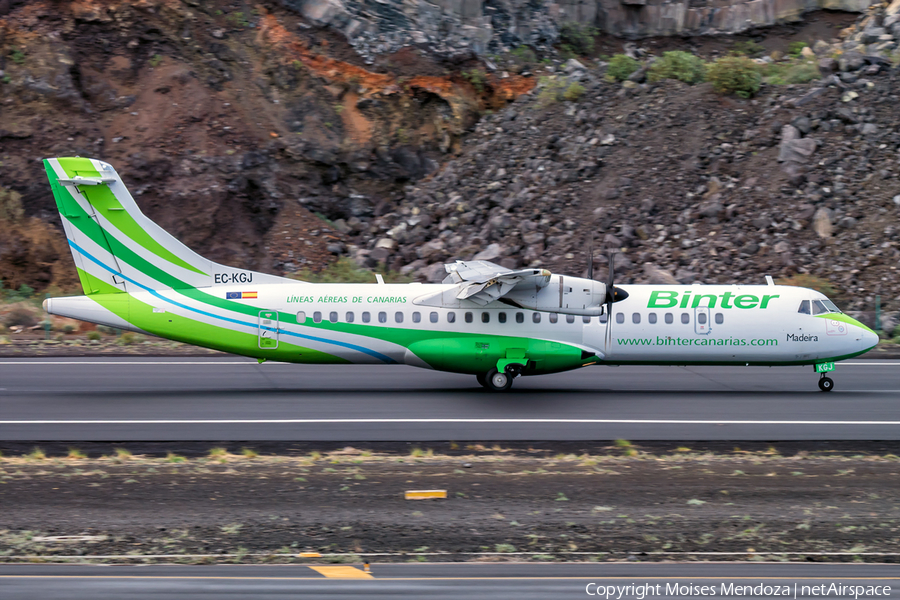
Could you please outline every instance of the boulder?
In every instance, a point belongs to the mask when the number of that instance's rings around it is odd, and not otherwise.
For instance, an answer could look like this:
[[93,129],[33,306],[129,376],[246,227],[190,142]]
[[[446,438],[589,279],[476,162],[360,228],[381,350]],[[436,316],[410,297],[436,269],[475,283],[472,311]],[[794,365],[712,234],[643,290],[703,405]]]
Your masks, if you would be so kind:
[[648,263],[644,265],[644,275],[647,280],[647,283],[653,285],[679,285],[680,282],[669,271],[659,268],[652,264]]
[[818,209],[813,218],[813,229],[820,238],[825,239],[830,238],[833,232],[833,227],[831,219],[831,212],[826,208],[823,207]]
[[783,141],[780,146],[778,160],[780,162],[792,162],[800,164],[804,164],[808,163],[817,146],[816,140],[809,138],[802,138],[800,139],[791,139]]

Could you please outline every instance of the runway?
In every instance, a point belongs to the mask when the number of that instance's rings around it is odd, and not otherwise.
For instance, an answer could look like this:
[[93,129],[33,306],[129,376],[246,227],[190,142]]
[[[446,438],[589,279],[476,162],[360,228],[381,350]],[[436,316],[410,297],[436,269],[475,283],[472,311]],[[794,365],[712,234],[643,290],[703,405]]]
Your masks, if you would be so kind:
[[774,597],[774,592],[799,599],[828,596],[813,589],[826,590],[830,585],[847,586],[853,591],[835,594],[831,597],[885,598],[900,592],[900,570],[896,565],[722,564],[489,564],[443,564],[399,564],[373,565],[371,576],[352,566],[185,566],[102,567],[96,566],[0,565],[0,585],[4,600],[23,600],[64,597],[68,600],[217,599],[225,596],[247,598],[402,598],[455,599],[461,597],[493,599],[545,600],[549,598],[588,597],[615,598],[625,600],[664,596],[717,598],[750,597]]
[[0,360],[0,439],[7,441],[336,441],[539,440],[892,440],[900,439],[900,361],[854,361],[837,365],[835,392],[820,393],[811,367],[590,367],[556,375],[518,378],[511,393],[495,394],[482,390],[471,376],[448,374],[402,366],[313,366],[255,362],[247,359],[88,358]]
[[596,367],[550,376],[518,379],[513,392],[499,395],[483,391],[471,377],[402,367],[374,366],[342,367],[263,364],[241,359],[26,359],[0,362],[1,440],[287,440],[406,441],[506,439],[510,440],[669,439],[723,440],[900,439],[900,361],[855,361],[838,366],[836,391],[825,395],[814,388],[816,377],[809,368],[663,367]]

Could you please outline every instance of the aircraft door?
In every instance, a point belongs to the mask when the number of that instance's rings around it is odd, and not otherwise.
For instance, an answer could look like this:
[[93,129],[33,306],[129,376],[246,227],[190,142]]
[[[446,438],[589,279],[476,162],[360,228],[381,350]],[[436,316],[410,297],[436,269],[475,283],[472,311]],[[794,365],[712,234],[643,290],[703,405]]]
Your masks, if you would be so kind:
[[700,334],[710,334],[711,326],[710,318],[711,316],[709,307],[696,307],[694,317],[695,333]]
[[278,311],[263,310],[258,313],[258,347],[261,349],[275,349],[278,347],[279,325]]

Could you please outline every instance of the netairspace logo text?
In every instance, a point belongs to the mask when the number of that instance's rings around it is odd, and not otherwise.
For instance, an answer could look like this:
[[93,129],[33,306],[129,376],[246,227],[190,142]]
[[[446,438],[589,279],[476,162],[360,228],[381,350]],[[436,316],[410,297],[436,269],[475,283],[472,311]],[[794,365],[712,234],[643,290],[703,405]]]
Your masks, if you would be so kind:
[[587,595],[603,598],[607,600],[622,600],[627,597],[642,600],[647,598],[721,596],[748,597],[783,597],[787,598],[810,597],[857,598],[889,597],[891,593],[891,585],[846,585],[839,583],[809,585],[796,583],[792,585],[768,584],[744,584],[724,583],[713,585],[696,585],[692,583],[609,585],[590,583],[586,587]]

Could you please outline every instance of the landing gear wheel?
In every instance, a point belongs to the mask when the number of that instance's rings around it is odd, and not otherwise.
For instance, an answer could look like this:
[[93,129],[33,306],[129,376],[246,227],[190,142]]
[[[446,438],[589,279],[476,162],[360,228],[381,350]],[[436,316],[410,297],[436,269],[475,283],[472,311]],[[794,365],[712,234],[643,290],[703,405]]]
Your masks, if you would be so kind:
[[833,380],[831,378],[822,376],[817,384],[822,392],[829,392],[833,390],[834,384]]
[[484,377],[485,381],[485,387],[492,391],[501,392],[509,390],[512,386],[513,378],[504,372],[499,372],[495,369],[491,369]]
[[487,373],[480,373],[476,375],[476,378],[479,384],[483,387],[489,389],[491,389],[488,384],[487,379]]

